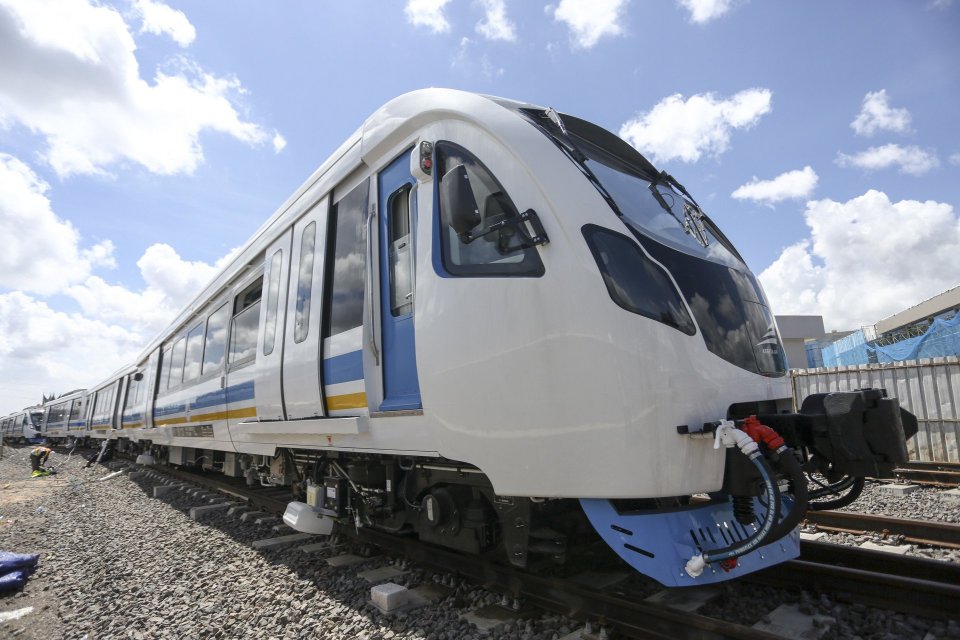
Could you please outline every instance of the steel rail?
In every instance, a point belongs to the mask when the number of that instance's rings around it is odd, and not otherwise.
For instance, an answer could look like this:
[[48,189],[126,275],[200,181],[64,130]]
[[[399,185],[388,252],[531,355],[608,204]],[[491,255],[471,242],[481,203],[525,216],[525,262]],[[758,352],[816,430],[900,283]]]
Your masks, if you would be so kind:
[[956,524],[890,517],[839,511],[807,512],[805,519],[819,530],[823,530],[857,534],[865,532],[874,532],[889,536],[902,536],[903,540],[911,543],[960,549],[960,524]]

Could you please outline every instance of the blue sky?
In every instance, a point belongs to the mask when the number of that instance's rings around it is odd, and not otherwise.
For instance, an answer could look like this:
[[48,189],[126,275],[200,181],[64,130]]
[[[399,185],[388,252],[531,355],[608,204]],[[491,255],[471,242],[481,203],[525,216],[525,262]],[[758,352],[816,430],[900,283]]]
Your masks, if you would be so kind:
[[824,314],[828,330],[867,325],[960,282],[960,126],[960,2],[949,0],[902,2],[762,2],[758,0],[560,0],[552,3],[512,0],[304,1],[300,2],[109,0],[0,0],[0,229],[9,246],[0,255],[0,413],[18,409],[48,393],[93,384],[130,359],[215,272],[215,265],[242,243],[369,114],[398,94],[424,87],[451,87],[530,101],[578,115],[618,133],[686,185],[737,246],[766,289],[775,312]]

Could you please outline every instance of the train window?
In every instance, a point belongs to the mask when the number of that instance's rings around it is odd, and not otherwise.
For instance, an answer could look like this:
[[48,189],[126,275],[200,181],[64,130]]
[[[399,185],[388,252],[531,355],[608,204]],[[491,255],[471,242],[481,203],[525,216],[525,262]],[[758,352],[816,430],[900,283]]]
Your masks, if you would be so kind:
[[388,203],[389,217],[389,240],[390,294],[391,314],[395,317],[409,314],[413,308],[413,255],[411,249],[411,199],[413,194],[411,185],[405,185],[390,196]]
[[202,367],[202,374],[206,374],[222,368],[226,346],[227,327],[229,316],[229,307],[226,303],[209,316],[207,324],[204,353]]
[[297,290],[295,317],[295,332],[294,339],[296,343],[302,342],[306,339],[309,329],[309,321],[314,262],[316,234],[316,222],[311,222],[304,230],[302,235]]
[[186,339],[186,354],[184,368],[183,379],[185,382],[193,379],[200,375],[203,350],[203,339],[204,327],[202,323],[196,326],[188,332]]
[[232,323],[228,361],[232,365],[249,361],[255,357],[259,324],[259,312],[264,278],[260,277],[240,293],[236,298]]
[[[543,275],[544,268],[536,247],[525,248],[518,246],[513,227],[505,227],[499,231],[480,235],[497,222],[518,216],[518,212],[510,197],[494,176],[474,155],[457,145],[447,142],[439,142],[436,146],[439,175],[446,176],[459,167],[463,166],[478,207],[478,223],[472,231],[477,237],[466,243],[450,225],[442,224],[440,230],[440,247],[444,268],[450,275],[465,276],[528,276],[537,277]],[[440,210],[440,220],[448,219],[444,212]],[[437,183],[438,194],[440,183],[446,178],[441,178]]]
[[664,269],[647,257],[636,243],[626,236],[595,225],[585,225],[582,230],[583,234],[600,270],[609,294],[615,303],[624,309],[666,324],[689,335],[694,335],[696,331],[694,324],[677,290]]
[[274,349],[278,319],[279,293],[282,262],[282,250],[277,249],[271,260],[267,293],[267,306],[264,333],[263,351],[264,355],[270,355]]
[[75,399],[72,404],[70,413],[69,418],[69,422],[73,422],[81,419],[81,411],[83,404],[82,399]]
[[163,350],[161,357],[161,371],[160,384],[159,388],[161,391],[167,389],[169,385],[169,381],[171,361],[171,355],[172,347],[169,346]]
[[368,185],[365,181],[333,205],[329,218],[330,226],[327,237],[335,240],[329,244],[327,263],[334,268],[327,268],[326,305],[326,327],[324,337],[335,335],[362,325],[366,272],[366,214]]
[[127,389],[125,399],[125,409],[136,407],[140,400],[140,391],[142,387],[142,381],[136,380],[133,374],[128,376]]
[[171,360],[168,388],[176,387],[181,383],[183,375],[185,351],[186,352],[185,346],[186,342],[182,337],[174,343]]

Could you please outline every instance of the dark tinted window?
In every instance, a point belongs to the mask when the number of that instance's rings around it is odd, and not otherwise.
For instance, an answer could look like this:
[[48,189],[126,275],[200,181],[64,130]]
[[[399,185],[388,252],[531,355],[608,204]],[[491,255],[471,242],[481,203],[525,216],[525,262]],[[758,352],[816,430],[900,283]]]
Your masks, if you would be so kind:
[[[457,168],[463,166],[466,175],[459,171],[459,179],[465,179],[479,209],[475,212],[478,222],[470,232],[475,238],[468,242],[464,241],[449,224],[440,222],[440,240],[443,265],[446,271],[452,275],[477,276],[541,276],[545,271],[536,247],[521,248],[514,228],[509,226],[488,234],[482,233],[498,222],[518,216],[517,208],[497,179],[474,155],[455,144],[442,142],[437,144],[437,172],[441,178],[437,182],[437,203],[442,202],[439,193],[443,181],[458,175]],[[450,212],[443,210],[440,203],[440,221],[450,220]]]
[[770,376],[783,375],[786,370],[784,354],[775,329],[773,317],[763,300],[760,288],[752,274],[672,249],[638,234],[638,238],[654,258],[668,269],[685,295],[709,350],[737,366],[752,372]]
[[333,269],[328,269],[327,303],[328,323],[324,337],[338,334],[361,325],[362,321],[366,272],[366,215],[368,184],[365,180],[334,205],[330,217],[330,229],[327,238],[333,238],[328,255],[328,265],[332,265]]
[[176,387],[181,383],[183,374],[185,351],[185,339],[181,338],[174,343],[171,359],[170,376],[168,384],[168,388]]
[[624,235],[593,225],[585,225],[583,233],[600,270],[608,292],[613,300],[624,309],[666,324],[690,335],[694,334],[696,330],[678,292],[664,270],[645,255],[635,241]]
[[166,389],[169,385],[169,381],[171,361],[171,353],[172,347],[168,347],[163,350],[161,358],[161,371],[160,384],[159,388],[161,391]]

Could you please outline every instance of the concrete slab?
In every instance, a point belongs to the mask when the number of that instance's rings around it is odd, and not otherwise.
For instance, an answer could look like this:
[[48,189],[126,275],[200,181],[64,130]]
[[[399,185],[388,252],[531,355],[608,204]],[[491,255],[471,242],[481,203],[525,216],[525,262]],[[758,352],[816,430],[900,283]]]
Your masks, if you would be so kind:
[[351,554],[346,554],[344,555],[336,556],[326,559],[328,566],[335,567],[347,567],[364,561],[364,558]]
[[384,614],[394,613],[409,603],[409,591],[406,587],[393,583],[386,583],[371,587],[371,593],[370,602]]
[[260,550],[279,547],[294,543],[306,541],[313,537],[311,534],[302,533],[298,534],[288,535],[255,541],[251,544],[254,549]]
[[208,505],[195,507],[191,507],[190,512],[190,518],[195,521],[200,519],[204,515],[214,512],[228,510],[232,505],[232,503],[219,503],[221,504]]
[[960,489],[953,489],[945,491],[939,493],[939,496],[942,500],[950,502],[960,502]]
[[450,595],[453,591],[451,588],[441,585],[433,583],[429,583],[412,588],[409,592],[410,607],[420,606],[438,601]]
[[631,574],[625,571],[607,571],[603,572],[593,571],[588,571],[578,575],[573,578],[573,582],[591,589],[600,590],[610,587],[624,580]]
[[249,511],[244,513],[240,516],[241,521],[252,521],[266,516],[270,516],[269,512],[255,511]]
[[753,628],[794,640],[817,640],[827,633],[836,622],[835,618],[821,615],[809,615],[800,611],[797,605],[784,604],[780,606],[759,622],[755,624]]
[[914,547],[911,545],[890,545],[880,544],[868,541],[861,544],[860,548],[877,551],[880,551],[897,555],[905,555]]
[[174,490],[175,488],[171,486],[153,486],[153,497],[158,498]]
[[644,599],[648,602],[666,606],[681,611],[691,613],[696,612],[716,597],[720,595],[721,591],[719,587],[704,586],[696,587],[666,589]]
[[461,614],[460,619],[476,625],[477,629],[484,633],[503,625],[508,622],[517,621],[520,617],[517,612],[502,606],[494,604],[482,607],[478,609]]
[[357,573],[359,577],[370,583],[378,583],[394,579],[410,572],[398,569],[395,567],[388,566],[369,570]]
[[329,542],[318,542],[299,547],[299,550],[306,553],[312,553],[320,551],[333,550],[341,545],[336,545]]
[[881,492],[900,497],[908,495],[920,489],[920,485],[910,484],[883,484],[878,488]]
[[131,480],[135,480],[147,477],[147,472],[141,471],[132,472],[127,475]]
[[258,526],[269,525],[279,522],[281,518],[272,515],[268,515],[254,519],[254,524]]
[[243,513],[251,510],[251,507],[246,505],[237,505],[232,507],[228,510],[227,515],[243,514]]
[[800,537],[801,541],[815,542],[821,540],[826,536],[826,532],[817,532],[809,533],[800,531]]

